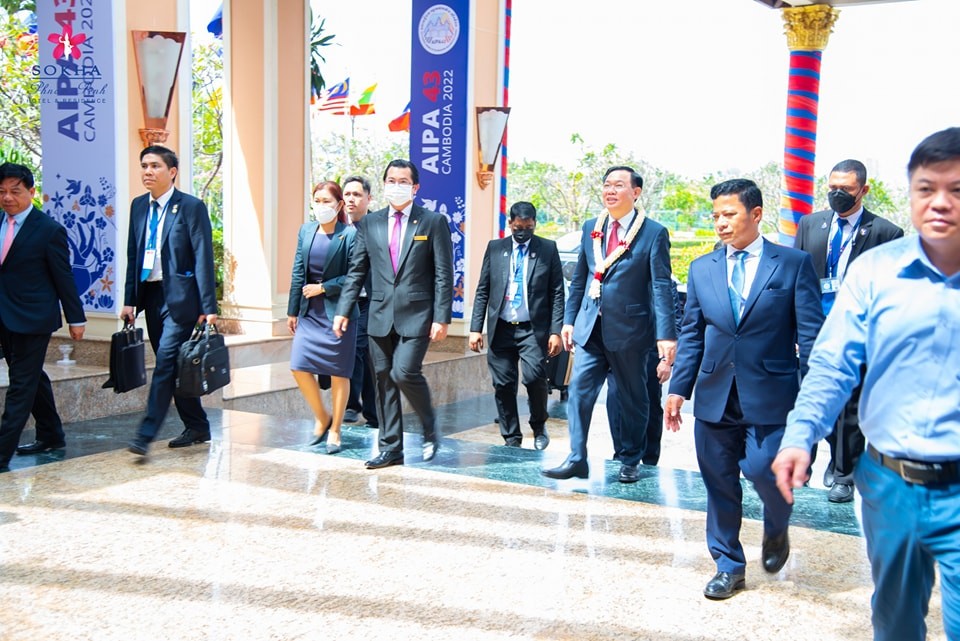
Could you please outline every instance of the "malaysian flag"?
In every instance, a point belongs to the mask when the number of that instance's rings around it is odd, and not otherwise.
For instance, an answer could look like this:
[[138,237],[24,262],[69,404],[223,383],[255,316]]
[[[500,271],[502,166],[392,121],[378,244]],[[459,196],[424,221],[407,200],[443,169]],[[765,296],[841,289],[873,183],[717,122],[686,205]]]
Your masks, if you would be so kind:
[[317,102],[316,110],[320,112],[328,112],[337,115],[345,115],[349,90],[349,77],[342,82],[325,91]]

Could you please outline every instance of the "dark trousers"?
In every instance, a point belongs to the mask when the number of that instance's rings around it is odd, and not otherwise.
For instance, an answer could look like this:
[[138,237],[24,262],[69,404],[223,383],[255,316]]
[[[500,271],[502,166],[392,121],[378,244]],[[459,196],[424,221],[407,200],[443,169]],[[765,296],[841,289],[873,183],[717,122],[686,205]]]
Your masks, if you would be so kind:
[[361,296],[358,300],[359,315],[357,329],[355,364],[350,382],[350,390],[346,408],[360,413],[371,427],[378,427],[379,423],[376,411],[376,398],[373,371],[368,354],[369,339],[367,332],[369,313],[369,299]]
[[597,319],[590,337],[584,345],[578,345],[574,362],[568,402],[568,425],[571,453],[567,460],[574,463],[586,460],[587,456],[586,444],[593,408],[609,371],[615,379],[621,406],[620,436],[622,452],[621,461],[627,465],[638,465],[646,448],[646,428],[649,411],[646,387],[647,381],[646,355],[650,348],[609,351],[604,347],[601,328],[602,317]]
[[830,446],[831,456],[829,468],[834,473],[834,482],[852,484],[854,471],[857,463],[865,448],[865,439],[860,429],[858,417],[860,395],[862,387],[858,385],[853,391],[849,400],[842,410],[833,430],[826,439]]
[[377,400],[379,424],[379,448],[381,452],[403,452],[403,431],[401,393],[406,397],[423,424],[423,435],[425,439],[436,439],[436,422],[428,385],[422,371],[422,365],[430,340],[429,336],[413,337],[402,337],[392,329],[389,335],[382,337],[370,337],[369,347],[377,383]]
[[186,398],[174,396],[176,381],[177,360],[181,346],[191,335],[196,324],[181,325],[173,319],[165,302],[162,283],[141,283],[144,293],[144,310],[150,343],[157,358],[148,397],[147,411],[138,430],[138,437],[150,442],[155,439],[165,419],[173,399],[180,417],[185,427],[201,432],[209,432],[209,423],[199,398]]
[[695,419],[695,443],[698,462],[707,495],[707,519],[706,534],[708,549],[717,566],[718,571],[739,574],[744,573],[746,565],[745,555],[739,539],[742,517],[742,487],[740,481],[740,472],[751,482],[763,502],[764,537],[776,537],[787,529],[792,508],[784,499],[777,488],[771,465],[777,453],[785,429],[785,425],[752,425],[744,422],[735,383],[732,387],[724,415],[718,424]]
[[56,408],[50,380],[43,368],[50,334],[23,334],[11,332],[0,322],[0,342],[8,368],[9,380],[2,417],[0,421],[0,467],[7,466],[19,443],[20,437],[29,416],[33,414],[36,425],[36,439],[49,443],[59,443],[65,440],[62,423]]
[[[655,350],[651,350],[647,357],[647,389],[649,408],[649,413],[646,430],[646,444],[642,457],[643,464],[653,466],[657,465],[660,456],[664,414],[662,403],[662,385],[657,376],[657,371],[660,361],[659,353]],[[614,448],[614,459],[619,461],[622,457],[621,428],[621,409],[615,380],[611,371],[607,377],[607,391],[606,410]]]
[[522,369],[522,380],[528,394],[528,404],[530,412],[530,425],[535,436],[543,433],[547,417],[547,402],[549,393],[545,365],[546,352],[538,342],[530,322],[515,324],[499,320],[487,354],[488,365],[495,392],[500,430],[506,444],[519,446],[523,442],[518,412],[517,396],[519,380],[518,362]]

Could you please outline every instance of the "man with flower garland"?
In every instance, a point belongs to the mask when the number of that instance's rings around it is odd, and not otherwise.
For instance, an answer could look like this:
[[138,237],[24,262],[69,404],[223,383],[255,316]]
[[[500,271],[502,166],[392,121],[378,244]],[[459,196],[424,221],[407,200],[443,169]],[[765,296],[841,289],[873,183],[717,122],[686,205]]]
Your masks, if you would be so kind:
[[571,452],[561,466],[541,471],[544,476],[556,479],[585,478],[589,476],[586,441],[594,405],[609,370],[615,379],[622,408],[620,482],[631,483],[639,479],[638,467],[645,448],[649,400],[646,388],[648,351],[656,348],[660,358],[672,366],[675,356],[677,335],[674,319],[668,232],[662,225],[645,217],[644,209],[636,205],[642,191],[642,177],[631,167],[618,166],[608,169],[603,178],[602,198],[605,209],[599,217],[584,223],[579,259],[570,283],[561,336],[567,351],[576,343],[577,351],[569,392],[568,425]]

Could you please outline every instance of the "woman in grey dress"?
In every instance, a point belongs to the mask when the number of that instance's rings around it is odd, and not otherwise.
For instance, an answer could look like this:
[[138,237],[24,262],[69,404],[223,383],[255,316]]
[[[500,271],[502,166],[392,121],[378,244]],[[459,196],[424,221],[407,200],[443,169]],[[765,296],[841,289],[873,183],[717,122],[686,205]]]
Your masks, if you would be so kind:
[[[343,210],[344,205],[341,188],[336,182],[320,182],[313,190],[312,220],[300,227],[288,303],[288,328],[294,336],[291,352],[290,365],[293,376],[315,417],[314,437],[311,446],[327,441],[326,452],[332,454],[341,450],[341,425],[349,393],[350,380],[355,359],[356,339],[356,323],[350,323],[354,331],[345,333],[339,339],[331,329],[343,281],[347,273],[355,232]],[[330,375],[332,407],[329,412],[324,405],[317,376]],[[351,320],[358,318],[358,308],[351,310]]]

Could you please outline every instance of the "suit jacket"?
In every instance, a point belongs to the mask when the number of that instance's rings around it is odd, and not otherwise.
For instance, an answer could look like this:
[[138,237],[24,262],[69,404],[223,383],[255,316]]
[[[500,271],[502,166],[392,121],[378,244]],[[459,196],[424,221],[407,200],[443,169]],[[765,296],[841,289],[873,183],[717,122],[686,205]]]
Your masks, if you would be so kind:
[[806,372],[809,355],[823,320],[818,280],[809,254],[764,240],[762,252],[756,275],[750,289],[739,326],[735,324],[728,289],[726,251],[724,247],[693,261],[689,270],[686,308],[669,393],[689,398],[695,389],[694,415],[699,419],[716,424],[723,415],[734,379],[745,422],[755,425],[783,425],[799,390],[800,375]]
[[674,319],[675,308],[671,285],[671,274],[668,231],[653,219],[646,218],[631,246],[606,272],[603,279],[600,300],[595,300],[586,294],[596,269],[591,235],[598,219],[591,219],[584,224],[579,258],[571,280],[564,316],[564,324],[574,324],[573,340],[580,345],[587,343],[602,308],[603,317],[602,336],[605,348],[612,351],[627,349],[654,349],[656,340],[675,340],[677,336]]
[[62,326],[61,305],[68,324],[78,324],[86,321],[72,272],[67,233],[62,225],[35,206],[26,217],[9,250],[6,259],[0,267],[0,319],[8,331],[23,334],[51,334]]
[[[160,242],[160,256],[163,275],[162,283],[166,304],[173,319],[179,324],[193,325],[201,314],[215,314],[217,310],[211,224],[205,203],[193,196],[174,189],[166,210]],[[146,232],[151,197],[148,193],[137,197],[131,202],[131,217],[127,246],[127,269],[125,283],[124,306],[136,306],[137,313],[143,309],[143,292],[140,279],[146,242]]]
[[[322,281],[324,288],[323,301],[326,315],[332,321],[335,315],[343,284],[348,273],[349,261],[356,234],[355,228],[338,220],[328,249],[323,272]],[[316,220],[303,224],[299,230],[297,251],[292,271],[287,313],[288,316],[304,316],[309,308],[309,301],[302,293],[302,288],[306,283],[311,246],[320,224]],[[348,317],[354,321],[360,313],[355,305]]]
[[[564,306],[564,288],[562,267],[555,242],[536,236],[529,241],[526,272],[526,300],[532,326],[538,342],[545,348],[551,334],[559,335],[562,327]],[[514,248],[512,237],[489,241],[484,255],[480,277],[475,295],[470,332],[483,332],[485,314],[491,346],[505,301],[507,286],[514,280],[511,265]]]
[[[824,210],[802,217],[799,223],[794,246],[811,254],[814,266],[819,278],[824,278],[826,273],[827,252],[831,239],[829,235],[834,212],[830,210]],[[860,224],[855,237],[851,242],[850,253],[846,268],[862,253],[879,245],[904,235],[904,231],[895,224],[864,209],[861,216]]]
[[366,215],[359,222],[348,274],[344,283],[336,315],[349,316],[369,273],[370,277],[368,292],[369,304],[368,335],[378,337],[388,336],[393,328],[402,337],[428,337],[432,323],[449,323],[452,315],[453,275],[451,232],[445,216],[413,204],[401,244],[397,272],[393,270],[389,253],[390,221],[388,208]]

